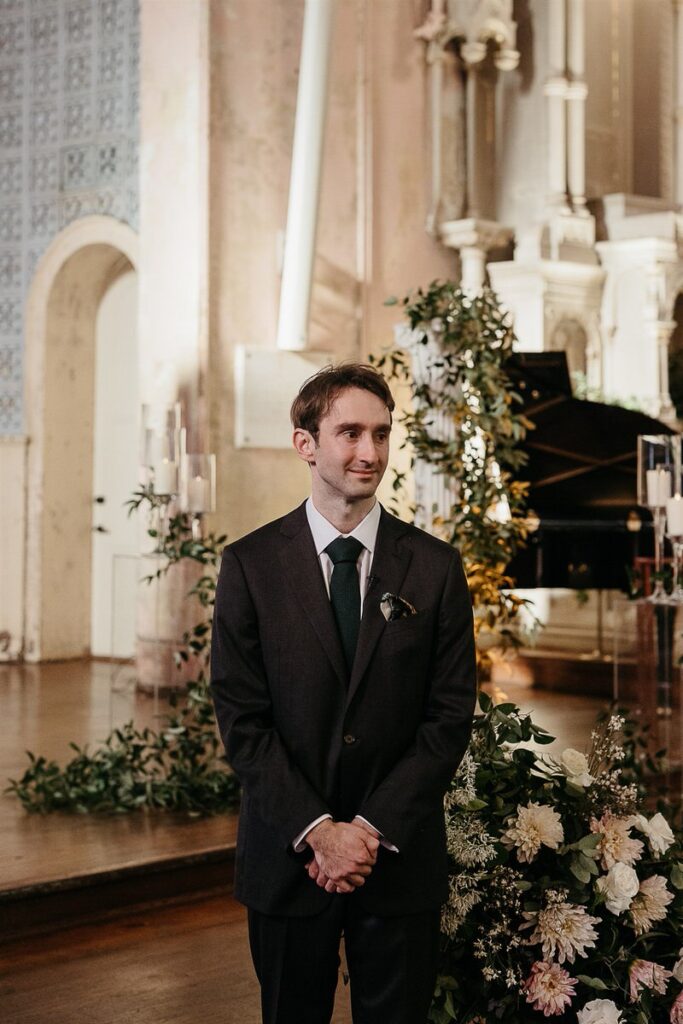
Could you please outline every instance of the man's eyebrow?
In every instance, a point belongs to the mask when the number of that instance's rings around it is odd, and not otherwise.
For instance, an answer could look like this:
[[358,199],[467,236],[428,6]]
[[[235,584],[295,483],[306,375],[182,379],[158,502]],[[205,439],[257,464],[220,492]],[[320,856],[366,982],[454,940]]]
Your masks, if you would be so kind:
[[[342,432],[349,429],[356,430],[364,430],[364,424],[351,422],[346,422],[337,425],[335,429],[338,432]],[[374,427],[372,431],[391,431],[391,426],[390,422],[385,424],[379,424]]]

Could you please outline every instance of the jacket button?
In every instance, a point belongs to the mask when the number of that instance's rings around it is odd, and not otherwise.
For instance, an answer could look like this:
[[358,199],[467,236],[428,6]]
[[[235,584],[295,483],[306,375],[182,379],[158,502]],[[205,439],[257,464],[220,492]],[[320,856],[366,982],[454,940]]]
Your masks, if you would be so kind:
[[343,738],[344,743],[348,745],[352,745],[356,742],[356,738],[350,734],[345,734]]

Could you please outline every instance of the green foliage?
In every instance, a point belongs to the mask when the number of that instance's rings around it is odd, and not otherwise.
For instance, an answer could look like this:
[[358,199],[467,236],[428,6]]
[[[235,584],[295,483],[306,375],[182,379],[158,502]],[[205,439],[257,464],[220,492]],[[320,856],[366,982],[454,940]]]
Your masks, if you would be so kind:
[[[438,534],[460,549],[473,598],[480,663],[487,661],[486,649],[493,643],[502,646],[517,642],[518,613],[526,602],[510,592],[513,582],[504,571],[526,537],[526,495],[529,486],[513,478],[527,460],[519,445],[532,425],[517,408],[520,403],[505,368],[512,351],[514,336],[510,322],[490,289],[473,297],[451,282],[435,282],[402,300],[407,323],[400,341],[409,349],[425,348],[419,355],[424,371],[419,382],[414,379],[411,352],[395,346],[373,362],[388,376],[409,386],[412,407],[398,418],[406,432],[413,463],[418,459],[430,464],[455,487],[456,499],[446,519],[432,518]],[[444,421],[454,424],[454,431],[439,431],[438,423]],[[404,480],[399,474],[393,484],[400,491]]]
[[148,488],[138,491],[128,504],[131,513],[147,505],[151,522],[148,533],[156,542],[161,567],[145,580],[149,582],[164,575],[172,565],[188,558],[208,568],[190,591],[208,614],[184,635],[182,648],[175,654],[178,665],[192,658],[198,674],[181,696],[171,697],[172,708],[158,731],[147,728],[138,731],[132,721],[114,730],[94,752],[71,743],[75,755],[64,767],[28,752],[29,766],[19,779],[10,780],[7,792],[17,797],[28,812],[122,813],[142,809],[183,811],[193,815],[220,813],[237,804],[240,789],[224,758],[217,733],[208,682],[212,611],[221,552],[227,538],[222,535],[194,536],[191,519],[183,514],[171,516],[163,529],[160,525],[165,506],[163,499]]

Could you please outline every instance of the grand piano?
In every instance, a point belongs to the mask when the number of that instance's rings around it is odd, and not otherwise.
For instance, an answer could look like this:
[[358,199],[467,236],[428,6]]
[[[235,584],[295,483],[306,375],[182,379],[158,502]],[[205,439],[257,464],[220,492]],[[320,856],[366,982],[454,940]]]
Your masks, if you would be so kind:
[[530,483],[528,506],[538,517],[538,529],[529,534],[527,545],[512,561],[507,569],[519,588],[553,587],[581,589],[628,589],[628,570],[637,558],[651,556],[653,549],[652,519],[648,512],[636,505],[637,437],[641,434],[670,434],[672,428],[644,414],[617,406],[573,398],[565,352],[524,353],[518,352],[512,356],[506,368],[523,402],[523,411],[536,428],[529,431],[523,446],[529,460],[517,475]]

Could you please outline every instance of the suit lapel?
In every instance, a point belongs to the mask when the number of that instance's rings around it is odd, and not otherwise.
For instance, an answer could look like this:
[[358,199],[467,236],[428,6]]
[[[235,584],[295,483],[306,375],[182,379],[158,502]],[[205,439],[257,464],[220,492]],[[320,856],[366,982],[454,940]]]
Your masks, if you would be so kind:
[[287,538],[282,547],[280,557],[285,578],[294,596],[311,622],[321,644],[342,684],[346,688],[348,677],[343,650],[307,519],[304,504],[284,518],[281,525],[281,532]]
[[388,592],[399,595],[412,555],[411,547],[407,542],[400,543],[400,539],[407,531],[406,525],[382,509],[378,532],[376,548],[372,564],[370,582],[364,601],[357,648],[351,677],[348,688],[347,706],[351,701],[366,670],[386,623],[380,607],[380,600],[383,593]]

